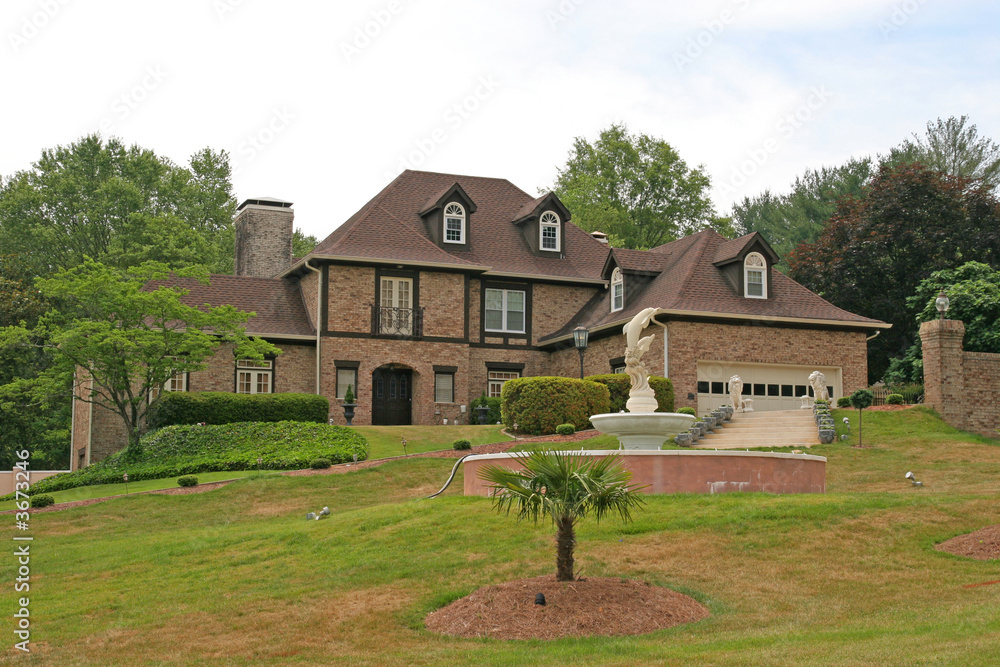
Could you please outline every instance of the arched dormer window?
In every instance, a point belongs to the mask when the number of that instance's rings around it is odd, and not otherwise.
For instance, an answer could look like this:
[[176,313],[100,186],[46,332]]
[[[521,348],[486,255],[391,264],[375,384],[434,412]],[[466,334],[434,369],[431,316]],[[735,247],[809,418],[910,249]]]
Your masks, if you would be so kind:
[[450,203],[445,207],[444,216],[444,233],[443,238],[446,243],[454,243],[461,244],[465,243],[466,233],[466,216],[464,208],[459,203]]
[[560,248],[560,219],[553,211],[545,211],[540,217],[540,237],[539,246],[542,250],[559,252]]
[[623,309],[624,303],[624,278],[620,268],[615,268],[612,274],[611,281],[611,312],[615,312]]
[[767,298],[767,290],[765,277],[766,267],[766,262],[761,254],[755,252],[747,255],[744,262],[744,294],[746,298]]

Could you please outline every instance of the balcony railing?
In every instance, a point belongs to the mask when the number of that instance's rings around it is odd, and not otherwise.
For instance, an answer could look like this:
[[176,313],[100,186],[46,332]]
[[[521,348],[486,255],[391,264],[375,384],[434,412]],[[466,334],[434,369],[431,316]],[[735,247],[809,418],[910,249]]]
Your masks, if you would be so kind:
[[418,338],[423,336],[423,308],[410,308],[380,307],[373,304],[371,307],[372,335],[381,335]]

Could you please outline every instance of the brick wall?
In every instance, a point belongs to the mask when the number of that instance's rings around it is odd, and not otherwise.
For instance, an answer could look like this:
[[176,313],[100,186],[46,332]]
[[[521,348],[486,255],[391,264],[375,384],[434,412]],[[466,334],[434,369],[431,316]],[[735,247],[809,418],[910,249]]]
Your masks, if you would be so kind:
[[307,270],[307,273],[300,278],[300,286],[302,293],[303,301],[311,322],[314,328],[319,325],[319,314],[317,311],[317,291],[319,284],[319,274]]
[[375,298],[375,269],[371,267],[333,265],[329,267],[328,294],[328,331],[371,333],[371,306]]
[[[73,404],[72,431],[72,450],[70,460],[70,469],[75,470],[81,468],[80,452],[83,451],[84,455],[82,466],[88,465],[87,454],[86,453],[90,443],[91,415],[91,404],[83,401],[74,399]],[[77,369],[77,383],[74,388],[74,396],[82,396],[89,388],[89,382],[83,378],[82,370]]]
[[540,284],[535,284],[532,289],[533,314],[532,323],[533,344],[537,344],[540,338],[551,334],[565,326],[593,296],[597,290],[593,287]]
[[248,205],[239,210],[234,221],[236,238],[235,247],[235,275],[268,278],[273,277],[288,268],[291,259],[294,215],[292,209],[255,205]]
[[460,338],[464,337],[465,317],[465,283],[464,276],[460,274],[433,272],[420,272],[419,277],[420,303],[424,313],[423,335],[431,337],[443,337]]
[[925,403],[937,410],[944,420],[954,427],[996,438],[1000,424],[1000,411],[997,407],[996,397],[1000,391],[1000,354],[993,354],[964,351],[963,343],[965,328],[960,320],[935,320],[922,323],[920,330],[923,354]]

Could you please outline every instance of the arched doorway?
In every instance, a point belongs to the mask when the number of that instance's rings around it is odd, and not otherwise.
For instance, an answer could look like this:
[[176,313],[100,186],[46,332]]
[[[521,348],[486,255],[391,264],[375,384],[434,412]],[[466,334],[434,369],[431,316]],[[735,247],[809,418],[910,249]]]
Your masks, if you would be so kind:
[[411,410],[413,389],[412,378],[412,369],[396,364],[388,364],[375,369],[372,375],[372,393],[373,397],[372,418],[372,425],[411,425]]

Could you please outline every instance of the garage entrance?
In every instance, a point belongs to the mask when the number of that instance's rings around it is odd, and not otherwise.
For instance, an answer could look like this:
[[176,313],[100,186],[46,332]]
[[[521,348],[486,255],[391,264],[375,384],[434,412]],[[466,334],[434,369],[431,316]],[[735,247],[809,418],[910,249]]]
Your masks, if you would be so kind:
[[827,389],[833,402],[842,395],[842,375],[840,367],[809,366],[740,363],[721,361],[699,361],[697,366],[698,388],[698,413],[703,414],[723,405],[730,404],[728,379],[734,375],[739,375],[743,382],[743,398],[752,398],[754,411],[768,411],[797,409],[801,407],[801,396],[812,393],[807,379],[813,371],[821,371],[826,377]]

